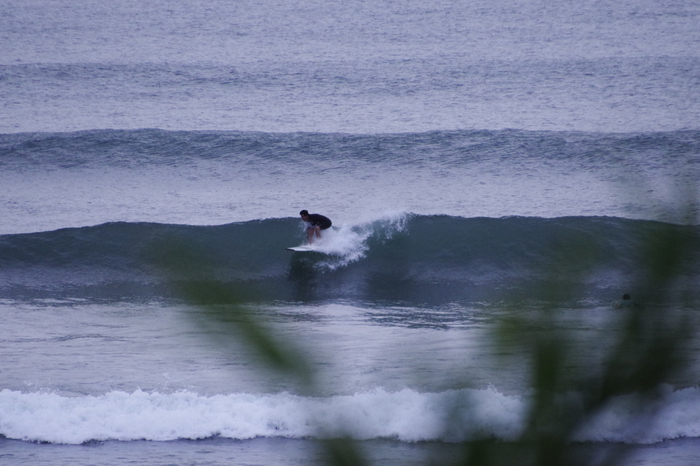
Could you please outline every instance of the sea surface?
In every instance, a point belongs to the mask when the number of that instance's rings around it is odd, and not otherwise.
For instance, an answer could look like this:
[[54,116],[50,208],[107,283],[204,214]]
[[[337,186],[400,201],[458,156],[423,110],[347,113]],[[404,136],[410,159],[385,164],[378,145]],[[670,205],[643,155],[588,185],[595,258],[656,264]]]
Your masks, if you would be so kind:
[[[516,450],[538,396],[538,374],[527,343],[559,338],[567,349],[567,373],[603,377],[611,354],[637,315],[651,318],[650,333],[683,322],[683,344],[658,366],[669,367],[650,398],[635,387],[617,395],[569,434],[571,459],[593,466],[618,453],[616,466],[697,465],[700,457],[700,4],[690,0],[561,1],[252,1],[4,0],[0,6],[0,459],[1,465],[305,465],[331,462],[350,440],[355,455],[371,465],[466,464],[464,455],[481,442]],[[286,251],[305,242],[301,209],[331,217],[333,225],[308,253]],[[556,406],[577,417],[591,386],[573,384]],[[618,307],[623,293],[631,294],[635,307]]]

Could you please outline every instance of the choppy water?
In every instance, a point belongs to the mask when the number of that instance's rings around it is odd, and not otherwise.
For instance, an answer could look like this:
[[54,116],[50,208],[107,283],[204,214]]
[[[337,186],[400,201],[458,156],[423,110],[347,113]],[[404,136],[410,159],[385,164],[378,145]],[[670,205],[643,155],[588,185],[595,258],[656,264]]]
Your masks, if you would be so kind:
[[[609,305],[627,291],[653,315],[696,322],[699,283],[700,75],[700,8],[692,1],[575,2],[558,5],[515,2],[219,2],[69,2],[9,0],[0,5],[0,279],[0,454],[3,464],[316,464],[329,458],[316,440],[348,436],[357,440],[366,457],[377,464],[419,464],[460,459],[464,442],[489,438],[508,442],[525,430],[533,383],[527,355],[495,346],[494,329],[513,315],[532,320],[526,335],[568,334],[572,350],[569,371],[601,375],[606,355],[624,331],[624,312]],[[626,444],[628,464],[695,464],[698,448],[697,342],[694,335],[683,348],[691,370],[667,375],[657,397],[634,412],[635,393],[616,396],[603,412],[571,435],[581,459]],[[251,322],[266,327],[285,349],[275,357],[304,364],[299,373],[265,369],[265,359],[240,330]],[[302,208],[330,216],[334,226],[310,254],[285,251],[305,238],[297,213]],[[684,248],[670,284],[659,274],[675,247]],[[537,321],[543,310],[554,310],[554,320]]]

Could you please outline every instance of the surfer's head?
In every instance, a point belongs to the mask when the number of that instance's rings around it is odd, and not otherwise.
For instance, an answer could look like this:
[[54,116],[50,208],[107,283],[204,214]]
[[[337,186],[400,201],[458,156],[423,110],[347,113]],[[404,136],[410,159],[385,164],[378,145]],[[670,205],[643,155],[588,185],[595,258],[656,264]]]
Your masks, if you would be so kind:
[[301,218],[305,220],[308,218],[309,214],[307,210],[301,210],[300,213]]

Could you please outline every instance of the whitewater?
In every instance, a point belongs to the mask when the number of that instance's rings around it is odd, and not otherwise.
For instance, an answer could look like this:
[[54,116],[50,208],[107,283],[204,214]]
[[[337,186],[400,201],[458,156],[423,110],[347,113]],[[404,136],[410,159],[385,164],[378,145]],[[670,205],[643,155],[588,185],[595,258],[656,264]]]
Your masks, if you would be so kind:
[[[422,464],[478,464],[480,451],[499,464],[538,464],[522,436],[551,434],[532,420],[533,409],[550,406],[543,418],[559,419],[567,441],[560,464],[696,465],[700,456],[698,309],[700,302],[700,9],[694,2],[633,0],[549,4],[508,0],[461,2],[210,1],[117,1],[6,0],[0,8],[0,376],[0,464],[203,465]],[[306,239],[299,210],[330,216],[334,224],[308,254],[286,251]],[[566,424],[584,412],[593,413],[580,423]],[[594,403],[599,393],[610,395],[600,407]],[[537,391],[551,381],[553,393]]]
[[[189,392],[169,394],[136,392],[111,392],[98,397],[66,398],[50,393],[26,395],[8,390],[0,391],[0,406],[5,414],[2,427],[9,437],[30,441],[75,444],[99,440],[133,441],[143,439],[166,441],[217,437],[244,440],[260,437],[305,438],[334,438],[350,435],[358,440],[393,439],[405,442],[442,441],[452,443],[489,438],[514,441],[522,431],[527,400],[517,396],[506,396],[491,388],[480,390],[462,390],[423,394],[407,389],[391,394],[379,388],[365,393],[321,399],[300,397],[286,393],[254,397],[248,394],[202,396]],[[700,425],[700,415],[696,408],[700,394],[696,388],[672,392],[668,387],[664,399],[658,401],[663,407],[662,417],[676,417],[681,413],[688,413],[676,422],[656,425],[651,430],[633,429],[628,432],[620,432],[620,421],[640,423],[645,419],[625,419],[625,402],[621,400],[592,425],[587,425],[574,437],[575,441],[654,443],[670,439],[695,436]],[[456,405],[462,408],[451,413],[438,407]]]

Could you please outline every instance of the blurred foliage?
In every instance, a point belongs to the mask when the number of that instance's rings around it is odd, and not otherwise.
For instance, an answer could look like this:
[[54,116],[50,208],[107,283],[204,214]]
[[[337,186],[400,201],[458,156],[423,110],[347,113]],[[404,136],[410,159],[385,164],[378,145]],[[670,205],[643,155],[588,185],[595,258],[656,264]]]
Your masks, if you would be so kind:
[[[601,353],[597,368],[573,363],[576,351],[583,351],[588,342],[579,342],[575,333],[557,325],[558,308],[546,307],[534,313],[511,312],[497,327],[495,336],[506,353],[530,354],[530,386],[532,390],[532,400],[525,428],[519,440],[504,449],[516,453],[504,460],[503,445],[496,442],[473,442],[467,445],[464,459],[458,463],[467,466],[500,465],[554,466],[599,465],[617,465],[634,449],[631,445],[611,444],[587,454],[574,440],[576,432],[591,422],[619,396],[632,395],[629,413],[648,413],[653,401],[660,397],[662,384],[679,377],[690,367],[689,343],[696,334],[696,326],[688,314],[669,312],[688,305],[678,293],[678,281],[682,281],[682,265],[689,252],[699,249],[694,236],[687,235],[675,225],[666,224],[649,237],[643,246],[646,268],[634,288],[640,290],[654,290],[654,296],[662,301],[663,305],[644,306],[634,302],[613,311],[623,313],[614,343]],[[596,254],[586,244],[567,246],[576,255],[566,260],[583,266]],[[560,295],[556,278],[557,270],[552,270],[551,295]],[[578,394],[573,400],[566,397],[571,392]]]
[[[615,340],[597,353],[598,363],[589,367],[574,362],[578,352],[584,351],[591,341],[580,341],[578,336],[559,322],[559,308],[545,305],[535,311],[523,312],[516,306],[499,322],[493,335],[502,358],[518,354],[517,362],[504,361],[504,370],[508,370],[508,364],[522,364],[524,354],[530,366],[529,390],[532,395],[528,415],[519,439],[511,442],[486,439],[465,443],[462,455],[448,464],[468,466],[537,466],[618,465],[634,449],[634,445],[610,444],[604,448],[586,449],[575,442],[575,434],[611,405],[617,396],[633,394],[631,412],[648,413],[651,402],[660,396],[660,386],[689,369],[688,344],[695,335],[695,323],[682,313],[666,312],[675,306],[684,307],[680,271],[686,252],[699,250],[694,238],[669,224],[649,237],[644,245],[647,268],[633,288],[640,291],[651,290],[666,303],[662,306],[625,306],[610,311],[621,313]],[[233,323],[241,338],[257,352],[268,368],[285,374],[311,390],[316,383],[311,366],[289,342],[280,340],[258,316],[253,316],[246,310],[242,293],[207,276],[207,267],[186,244],[164,241],[158,254],[166,259],[159,265],[172,277],[178,291],[193,305],[203,310],[214,323]],[[599,255],[590,241],[575,245],[563,245],[562,262],[551,273],[550,288],[543,291],[555,301],[568,293],[557,277],[563,270],[568,277],[573,269],[583,280]],[[329,464],[361,466],[368,463],[359,443],[347,438],[320,441]],[[198,280],[177,281],[184,276],[198,276]]]

